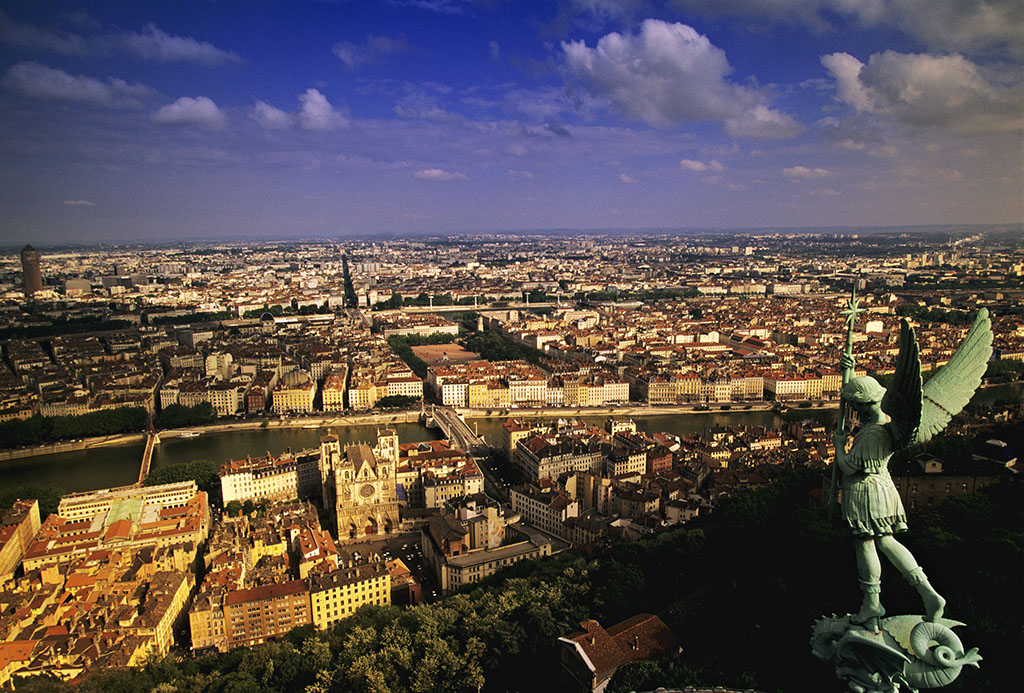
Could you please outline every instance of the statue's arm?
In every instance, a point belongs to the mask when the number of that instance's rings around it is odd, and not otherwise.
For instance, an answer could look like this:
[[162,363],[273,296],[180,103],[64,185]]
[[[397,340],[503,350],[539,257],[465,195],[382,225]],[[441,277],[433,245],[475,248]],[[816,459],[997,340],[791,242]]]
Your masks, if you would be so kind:
[[[833,439],[835,451],[836,462],[843,474],[848,474],[858,470],[850,464],[849,455],[846,451],[847,443],[847,434],[845,430],[837,427]],[[844,386],[853,377],[855,364],[854,357],[850,354],[845,352],[841,355],[839,367]],[[841,400],[840,407],[846,407],[846,400]]]
[[854,377],[855,361],[853,355],[844,352],[841,356],[839,365],[842,382],[844,385]]

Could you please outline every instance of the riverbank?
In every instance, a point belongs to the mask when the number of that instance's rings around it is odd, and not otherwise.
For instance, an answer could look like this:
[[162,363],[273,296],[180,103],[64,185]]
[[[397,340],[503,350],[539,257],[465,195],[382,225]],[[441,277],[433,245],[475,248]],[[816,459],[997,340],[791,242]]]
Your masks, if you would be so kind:
[[[208,424],[203,426],[193,426],[186,429],[170,429],[157,432],[162,440],[197,437],[208,434],[290,428],[318,428],[419,423],[419,410],[376,413],[342,416],[318,416],[277,419],[258,419]],[[31,447],[0,451],[0,462],[10,460],[100,448],[139,444],[146,440],[146,432],[95,437]]]
[[[591,407],[496,408],[478,408],[456,407],[457,414],[465,418],[482,419],[515,417],[538,418],[592,417],[599,416],[630,417],[644,417],[670,415],[713,414],[773,411],[775,403],[758,401],[746,403],[650,405],[637,404]],[[809,407],[787,405],[791,410],[808,411],[838,408],[838,401],[813,402]]]

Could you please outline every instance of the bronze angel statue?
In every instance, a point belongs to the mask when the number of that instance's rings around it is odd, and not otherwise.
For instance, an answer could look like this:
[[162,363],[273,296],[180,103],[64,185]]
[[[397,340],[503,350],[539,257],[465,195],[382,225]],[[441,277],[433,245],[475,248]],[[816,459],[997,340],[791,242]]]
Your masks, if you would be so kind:
[[[847,451],[847,439],[841,420],[836,435],[836,465],[842,473],[842,516],[854,537],[858,575],[863,598],[859,611],[849,619],[876,633],[885,611],[880,601],[881,553],[922,596],[926,621],[935,622],[942,618],[946,601],[933,587],[910,551],[896,539],[895,535],[907,529],[905,510],[886,466],[894,452],[915,444],[927,442],[946,427],[952,417],[963,409],[979,386],[992,352],[991,322],[987,310],[982,308],[965,339],[949,362],[923,385],[919,349],[914,332],[905,319],[901,322],[900,345],[892,383],[886,390],[871,376],[853,377],[854,362],[848,333],[847,348],[840,361],[843,378],[842,400],[859,415],[860,427]],[[855,298],[848,312],[851,327],[857,311]]]

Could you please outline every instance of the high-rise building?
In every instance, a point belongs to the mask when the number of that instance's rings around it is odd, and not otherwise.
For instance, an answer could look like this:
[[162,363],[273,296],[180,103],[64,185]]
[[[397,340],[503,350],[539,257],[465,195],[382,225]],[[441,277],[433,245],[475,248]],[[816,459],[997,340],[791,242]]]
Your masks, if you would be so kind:
[[21,257],[23,272],[23,278],[24,288],[26,296],[31,297],[36,293],[42,291],[42,284],[39,252],[30,245],[26,245],[21,252]]

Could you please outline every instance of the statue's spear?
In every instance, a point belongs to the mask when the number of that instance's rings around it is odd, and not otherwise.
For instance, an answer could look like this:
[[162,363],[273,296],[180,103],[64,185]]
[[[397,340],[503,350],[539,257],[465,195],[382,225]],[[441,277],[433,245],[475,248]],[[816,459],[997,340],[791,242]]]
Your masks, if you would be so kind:
[[[835,458],[832,469],[828,506],[829,519],[833,519],[838,497],[839,474],[838,469],[841,456],[846,453],[841,444],[845,427],[846,407],[841,399],[837,419],[835,441]],[[863,311],[857,307],[859,302],[856,298],[856,290],[854,286],[846,310],[841,311],[841,314],[846,315],[847,330],[844,353],[848,356],[852,356],[853,335],[857,314]],[[852,377],[852,369],[842,369],[842,386],[846,385]]]

